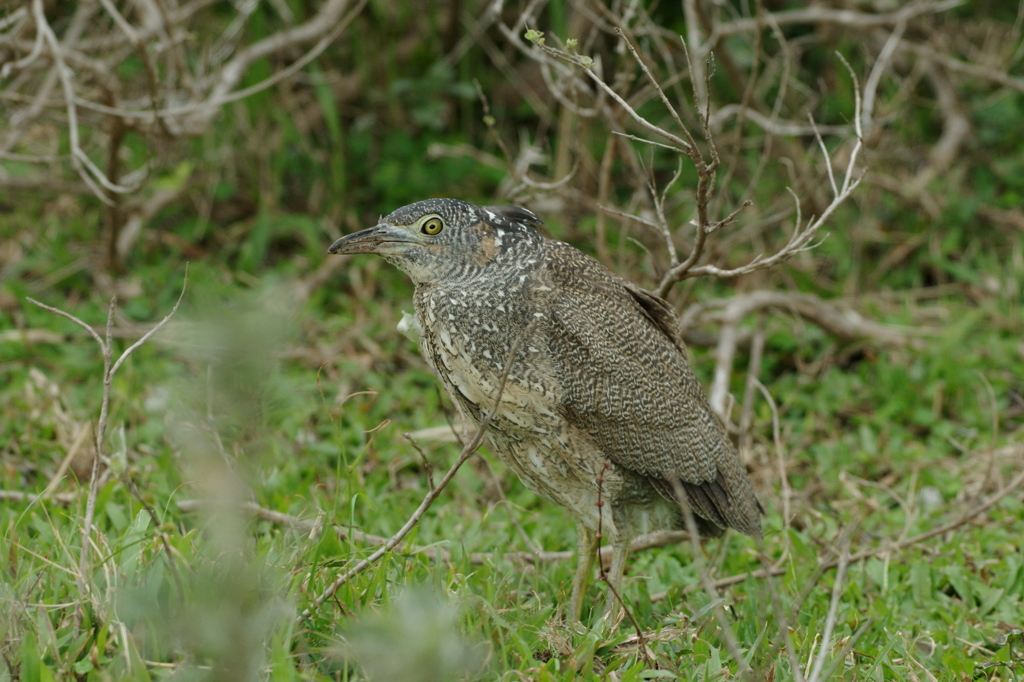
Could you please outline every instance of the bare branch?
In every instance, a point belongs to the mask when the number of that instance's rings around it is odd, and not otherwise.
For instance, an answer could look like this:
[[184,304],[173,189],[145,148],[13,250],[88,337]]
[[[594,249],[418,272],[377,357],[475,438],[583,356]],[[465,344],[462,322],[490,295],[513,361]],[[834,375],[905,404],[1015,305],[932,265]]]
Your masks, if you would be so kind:
[[[813,129],[815,137],[823,156],[826,160],[826,168],[831,188],[834,196],[839,196],[839,190],[835,180],[833,169],[831,164],[828,150],[817,128],[812,116],[808,113],[808,118]],[[797,205],[799,208],[799,202],[797,199]]]
[[[935,89],[938,101],[938,108],[943,118],[943,127],[942,134],[929,153],[929,163],[918,172],[902,189],[905,196],[915,197],[923,194],[931,182],[952,167],[959,157],[959,153],[972,131],[971,123],[962,105],[952,84],[942,70],[930,62],[925,62],[924,74]],[[945,203],[940,196],[935,199],[940,207]]]
[[27,20],[28,12],[25,7],[19,7],[11,12],[7,16],[0,18],[0,31],[4,31],[16,24]]
[[96,196],[106,203],[111,204],[110,200],[102,190],[118,193],[128,193],[138,188],[112,183],[84,151],[80,144],[75,92],[71,74],[64,61],[61,47],[44,14],[42,0],[33,0],[33,14],[38,30],[48,45],[55,69],[63,89],[68,119],[69,140],[73,164],[82,179],[93,191]]
[[37,494],[23,491],[7,490],[0,490],[0,501],[23,502],[34,503],[38,501],[54,501],[62,505],[68,505],[74,502],[78,497],[77,492],[59,493],[48,493],[46,492]]
[[831,649],[831,641],[837,619],[838,609],[846,579],[846,571],[849,564],[849,537],[847,533],[842,540],[842,547],[837,567],[837,572],[834,582],[829,608],[820,643],[818,655],[814,661],[813,667],[807,676],[808,682],[818,682],[823,679],[821,674]]
[[599,207],[603,212],[620,217],[627,220],[633,221],[659,232],[661,231],[661,226],[654,222],[633,214],[626,213],[617,209],[607,206],[600,205]]
[[708,92],[706,84],[706,73],[704,67],[704,60],[710,51],[711,41],[702,46],[699,39],[700,18],[696,0],[684,0],[683,7],[686,19],[686,38],[680,36],[687,59],[687,64],[695,97],[694,106],[699,107],[700,103],[708,100]]
[[[911,2],[896,12],[877,14],[823,7],[819,7],[771,13],[771,19],[780,26],[798,24],[837,24],[849,28],[863,28],[892,25],[923,14],[937,14],[964,4],[964,0],[946,0],[939,2]],[[725,37],[760,29],[757,18],[742,18],[731,22],[717,25],[708,43],[715,44]]]
[[[0,68],[0,79],[5,79],[14,71],[20,70],[35,62],[42,53],[44,41],[44,33],[39,28],[37,23],[36,35],[31,49],[26,56],[18,60],[8,62]],[[27,11],[23,6],[9,16],[0,21],[0,31],[10,25],[19,21],[23,21],[27,16]]]
[[674,145],[681,153],[688,154],[693,148],[687,141],[652,123],[642,116],[612,88],[591,68],[592,64],[584,61],[579,57],[550,47],[542,44],[537,44],[536,49],[553,58],[578,67],[597,85],[599,89],[614,100],[628,113],[631,118],[642,127],[664,138]]
[[871,339],[894,347],[916,346],[915,337],[926,336],[929,332],[918,327],[901,327],[881,324],[868,319],[851,309],[844,309],[821,299],[815,295],[762,290],[749,292],[727,299],[718,299],[704,302],[687,310],[682,317],[682,323],[685,330],[703,323],[734,324],[753,313],[763,310],[773,310],[792,313],[810,321],[819,326],[831,335],[846,339]]
[[728,423],[727,402],[729,395],[729,383],[737,346],[737,327],[738,321],[730,319],[722,325],[715,357],[715,369],[709,395],[709,405],[724,423]]
[[[104,448],[109,410],[112,379],[123,360],[164,326],[177,310],[185,291],[187,271],[179,298],[171,312],[140,339],[133,344],[114,362],[112,345],[116,298],[112,298],[109,304],[105,333],[102,337],[90,326],[72,314],[41,303],[31,298],[26,299],[32,304],[73,321],[88,332],[99,345],[103,358],[103,388],[100,410],[94,433],[95,456],[92,461],[85,515],[83,519],[77,578],[80,595],[91,595],[91,584],[87,577],[90,548],[92,544],[92,527],[101,479],[100,464],[109,464],[109,459]],[[172,573],[180,589],[180,583],[170,546],[165,537],[161,536],[169,560]],[[129,490],[136,496],[156,522],[156,515],[128,479],[125,480]],[[79,603],[75,614],[76,628],[81,624],[83,603]]]
[[[469,555],[469,562],[474,565],[482,565],[499,560],[525,564],[537,564],[571,560],[574,556],[574,551],[546,551],[538,548],[523,552],[485,553],[476,552]],[[247,513],[258,519],[304,532],[312,532],[320,521],[319,515],[313,520],[295,516],[263,507],[254,502],[242,502],[234,504],[231,511]],[[629,552],[634,553],[676,544],[688,538],[686,531],[658,531],[634,538],[631,542]],[[352,540],[374,546],[385,545],[390,539],[337,524],[334,528],[339,539]],[[450,560],[450,551],[436,543],[428,546],[411,545],[406,549],[409,555],[419,554],[431,559]],[[187,499],[176,502],[179,511],[193,512],[225,503],[207,499]],[[0,500],[32,501],[39,497],[29,493],[0,490]],[[610,562],[612,551],[610,546],[601,547],[599,559],[606,565]],[[58,494],[53,497],[59,502],[74,500],[74,494]]]
[[689,150],[696,153],[696,144],[688,129],[681,119],[679,114],[662,89],[658,81],[653,75],[633,45],[626,36],[622,29],[618,27],[614,30],[627,47],[651,85],[657,93],[660,99],[685,137]]
[[663,296],[674,283],[682,279],[702,275],[711,275],[722,278],[733,277],[772,267],[786,261],[798,253],[815,248],[812,240],[839,206],[851,195],[862,179],[862,174],[857,174],[856,163],[863,145],[862,124],[862,103],[859,85],[851,67],[842,55],[838,55],[854,81],[855,106],[854,119],[857,138],[850,155],[842,182],[838,184],[833,174],[830,157],[819,135],[818,141],[824,155],[826,166],[833,192],[833,199],[823,212],[806,226],[802,224],[799,199],[794,195],[797,211],[796,223],[788,243],[777,252],[768,257],[758,256],[744,266],[731,269],[725,269],[711,264],[695,267],[683,264],[667,271],[655,292]]
[[[313,18],[303,24],[270,36],[242,50],[222,69],[220,77],[206,102],[194,107],[173,108],[165,112],[166,116],[194,111],[201,114],[200,120],[208,121],[209,117],[227,103],[239,100],[266,89],[299,71],[322,53],[344,30],[365,5],[367,0],[357,0],[354,8],[346,14],[350,0],[327,0]],[[238,91],[232,91],[250,65],[260,59],[319,38],[318,42],[307,53],[287,67],[261,82]]]
[[[765,131],[773,135],[787,137],[797,137],[815,134],[815,127],[796,121],[782,121],[765,115],[753,109],[742,110],[740,105],[730,104],[718,109],[711,117],[711,125],[714,130],[721,127],[726,119],[739,116],[741,112],[744,118],[752,122]],[[845,134],[849,132],[851,126],[843,125],[820,125],[816,128],[823,134]]]
[[30,297],[26,297],[26,300],[36,306],[70,320],[84,329],[95,339],[102,349],[104,345],[104,340],[93,327],[70,313],[42,303]]
[[188,265],[186,264],[181,290],[178,299],[169,313],[158,323],[149,330],[138,340],[126,349],[119,357],[110,370],[110,374],[113,375],[132,352],[145,343],[161,329],[166,325],[177,311],[180,305],[186,290],[188,279]]
[[[18,33],[0,35],[5,49],[11,54],[2,67],[4,77],[10,76],[0,97],[16,103],[0,138],[0,158],[58,165],[38,170],[40,175],[69,166],[83,185],[67,185],[75,191],[91,193],[108,205],[108,262],[113,265],[133,243],[149,210],[161,207],[168,193],[154,188],[151,201],[141,203],[144,207],[127,218],[120,196],[139,191],[155,166],[175,157],[151,150],[141,168],[123,172],[126,138],[133,130],[142,133],[142,143],[152,145],[176,136],[202,134],[225,104],[277,84],[305,67],[335,40],[365,5],[367,0],[324,0],[306,23],[289,27],[247,46],[243,43],[245,23],[256,5],[242,2],[225,41],[187,60],[184,56],[184,40],[196,40],[196,35],[187,36],[181,25],[203,19],[199,14],[211,0],[192,0],[167,6],[162,1],[140,0],[126,8],[111,0],[78,4],[70,21],[57,27],[48,22],[44,0],[32,0],[3,22]],[[316,43],[298,59],[251,87],[236,89],[254,62],[308,43]],[[31,147],[38,139],[59,140],[63,136],[54,128],[64,128],[69,150],[67,155],[20,153],[19,143]],[[34,177],[9,177],[4,168],[0,168],[0,185],[47,185]],[[129,58],[138,59],[143,68],[130,72],[119,67]],[[30,121],[33,129],[46,128],[52,135],[37,135],[24,140]],[[60,109],[60,114],[47,117],[47,108]],[[34,29],[33,41],[27,40],[29,29]]]
[[870,134],[874,109],[875,98],[882,75],[889,67],[896,49],[899,44],[906,29],[907,22],[905,18],[901,18],[896,24],[874,64],[865,85],[864,90],[861,126]]
[[678,152],[683,151],[676,147],[662,143],[618,131],[613,130],[610,134],[615,135],[638,142],[649,145],[660,147],[671,151]]
[[1020,92],[1024,92],[1024,78],[1010,76],[1005,70],[1001,71],[991,68],[966,62],[936,51],[928,47],[903,40],[899,46],[901,50],[912,52],[931,61],[941,64],[951,71],[965,75],[991,81]]
[[463,448],[458,458],[436,485],[429,490],[417,508],[398,531],[393,535],[376,551],[343,574],[335,578],[329,586],[297,617],[297,622],[303,622],[341,587],[352,578],[375,564],[378,560],[396,547],[419,521],[427,510],[439,496],[464,463],[481,445],[488,427],[500,408],[506,385],[515,357],[523,337],[528,334],[533,325],[530,325],[523,333],[517,336],[510,349],[496,393],[495,404],[484,416],[470,441]]

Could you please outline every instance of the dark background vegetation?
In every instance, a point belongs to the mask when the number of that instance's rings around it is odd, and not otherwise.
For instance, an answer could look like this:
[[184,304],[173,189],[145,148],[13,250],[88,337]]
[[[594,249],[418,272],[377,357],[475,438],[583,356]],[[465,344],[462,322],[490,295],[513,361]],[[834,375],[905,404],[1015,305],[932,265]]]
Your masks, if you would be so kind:
[[[588,679],[720,679],[749,664],[757,679],[1009,679],[1024,674],[1024,496],[1008,486],[1024,467],[1024,40],[1024,9],[1014,2],[804,3],[390,2],[112,2],[34,2],[0,12],[0,679]],[[638,655],[631,625],[573,633],[556,624],[556,607],[566,600],[572,562],[504,555],[572,548],[569,516],[529,493],[486,452],[470,461],[406,540],[303,619],[294,620],[333,581],[406,521],[428,488],[428,467],[442,472],[459,452],[438,433],[452,411],[411,343],[395,329],[412,296],[409,281],[380,259],[327,257],[330,242],[413,200],[446,195],[481,204],[520,203],[543,215],[549,235],[572,243],[645,287],[656,287],[670,264],[658,212],[681,254],[692,249],[697,172],[669,151],[612,132],[658,140],[582,74],[523,37],[541,30],[545,46],[594,60],[594,68],[645,120],[678,134],[678,127],[614,29],[620,24],[710,158],[683,43],[710,93],[710,128],[721,162],[709,208],[717,221],[750,199],[751,205],[709,239],[699,262],[730,270],[784,248],[800,211],[804,224],[834,201],[813,120],[840,178],[855,144],[855,92],[870,93],[856,175],[864,179],[804,251],[774,268],[680,281],[667,297],[687,318],[697,374],[709,385],[716,362],[729,371],[730,419],[767,513],[763,548],[733,535],[702,550],[708,576],[739,577],[716,597],[699,586],[700,569],[687,542],[633,555],[626,601],[649,640],[650,656]],[[27,301],[30,297],[79,317],[104,335],[110,298],[118,298],[110,327],[114,359],[171,310],[185,288],[176,316],[113,374],[103,421],[104,357],[86,330]],[[727,321],[726,303],[766,290],[792,297]],[[835,325],[793,303],[799,295],[849,323]],[[725,329],[739,335],[736,358],[721,365]],[[281,79],[237,101],[223,97],[276,76]],[[284,47],[252,52],[271,36],[286,37]],[[590,623],[598,620],[602,589],[595,585]],[[288,73],[321,40],[325,49]],[[404,433],[415,432],[431,468]]]

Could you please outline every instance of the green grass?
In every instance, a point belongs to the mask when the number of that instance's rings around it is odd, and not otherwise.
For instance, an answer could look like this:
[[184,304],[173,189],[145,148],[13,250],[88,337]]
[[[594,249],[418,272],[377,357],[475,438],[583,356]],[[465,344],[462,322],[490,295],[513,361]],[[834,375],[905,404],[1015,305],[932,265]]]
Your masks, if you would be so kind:
[[[376,548],[335,528],[388,537],[408,518],[427,490],[425,466],[403,433],[444,423],[449,409],[411,344],[393,329],[409,290],[389,267],[357,259],[348,274],[394,296],[356,300],[337,292],[292,305],[288,277],[255,289],[227,283],[210,264],[193,266],[183,306],[168,329],[132,355],[112,382],[107,450],[126,477],[109,476],[100,488],[87,572],[78,574],[87,485],[60,480],[53,500],[3,503],[0,553],[5,557],[0,628],[4,673],[23,679],[165,679],[175,670],[186,678],[245,679],[254,669],[267,679],[359,679],[346,651],[374,666],[397,666],[410,679],[484,668],[483,678],[568,680],[615,673],[619,679],[716,679],[737,670],[687,544],[645,551],[632,557],[625,593],[628,606],[651,639],[652,663],[637,657],[628,621],[611,630],[596,622],[604,596],[600,584],[590,589],[589,633],[567,631],[554,618],[567,597],[572,560],[523,565],[502,555],[529,550],[516,525],[543,550],[570,549],[575,535],[568,513],[539,500],[485,452],[470,460],[401,546],[351,581],[302,623],[295,618],[335,577]],[[877,307],[880,319],[904,325],[918,319],[943,319],[919,351],[868,347],[839,366],[828,338],[794,339],[784,319],[769,321],[768,389],[781,406],[779,416],[791,518],[784,521],[778,458],[770,441],[772,411],[758,402],[751,464],[766,508],[765,560],[785,571],[769,580],[749,578],[722,591],[728,626],[754,669],[787,680],[793,676],[779,637],[782,616],[801,667],[817,655],[834,589],[838,590],[829,662],[842,653],[832,679],[906,679],[930,670],[941,679],[1024,675],[1018,650],[1000,641],[1024,620],[1024,502],[1018,490],[963,526],[898,550],[887,546],[955,519],[993,494],[1021,468],[1019,377],[1024,376],[1020,300],[992,297],[969,301],[954,296],[923,304],[891,298]],[[57,342],[2,344],[2,489],[39,493],[56,473],[80,427],[96,422],[102,393],[102,359],[93,341],[74,326],[23,301],[28,278],[10,284],[24,328],[54,330],[65,337]],[[325,523],[318,535],[223,509],[183,513],[176,502],[191,498],[225,502],[252,500],[262,507]],[[750,539],[734,535],[706,544],[704,557],[716,577],[738,575],[763,566]],[[155,320],[171,297],[158,278],[180,278],[184,270],[157,264],[123,312]],[[96,291],[65,306],[92,324],[103,325],[106,296]],[[457,445],[423,442],[436,478],[455,460]],[[845,549],[873,555],[850,564],[838,589],[836,571],[816,569]],[[793,362],[822,367],[814,376],[792,371]],[[696,352],[697,367],[706,378],[711,358]],[[1008,265],[998,277],[1022,277]],[[420,635],[437,646],[413,647]]]
[[[436,145],[468,144],[498,155],[474,95],[476,78],[490,101],[495,130],[516,153],[525,141],[553,156],[567,148],[579,171],[547,216],[551,233],[595,253],[593,199],[607,131],[598,120],[577,119],[527,87],[536,66],[510,49],[508,71],[478,44],[453,68],[423,67],[445,57],[448,16],[372,3],[350,32],[298,79],[231,106],[205,136],[154,152],[133,132],[122,149],[132,168],[153,163],[152,186],[184,187],[182,195],[149,223],[119,273],[102,269],[107,214],[95,199],[24,192],[0,204],[0,681],[75,680],[567,680],[731,679],[745,661],[760,679],[788,680],[820,663],[830,680],[1024,680],[1024,492],[1013,489],[990,508],[957,524],[1020,475],[1024,458],[1024,254],[1017,228],[986,216],[985,207],[1020,217],[1023,97],[980,80],[953,83],[974,129],[952,168],[926,188],[941,211],[891,190],[923,165],[940,131],[934,94],[916,71],[882,81],[876,113],[883,124],[864,155],[871,172],[817,249],[769,272],[729,281],[706,279],[672,293],[677,307],[760,287],[844,298],[873,320],[922,331],[919,347],[891,348],[869,341],[846,343],[783,313],[764,316],[766,343],[760,378],[779,408],[757,399],[746,457],[766,513],[764,545],[734,534],[704,544],[697,557],[687,542],[632,555],[623,594],[651,653],[641,657],[629,619],[613,628],[599,619],[606,590],[592,584],[582,629],[560,625],[575,560],[522,561],[522,552],[572,550],[576,534],[569,514],[531,494],[485,449],[470,459],[402,543],[315,606],[318,596],[401,527],[460,453],[456,444],[418,437],[429,466],[405,434],[445,424],[453,411],[413,344],[394,329],[413,294],[406,277],[379,259],[326,260],[331,240],[406,202],[442,194],[490,204],[499,200],[503,172],[465,156],[430,156]],[[714,262],[733,267],[785,240],[784,227],[750,228],[766,215],[790,208],[789,183],[814,211],[825,183],[817,161],[798,158],[813,140],[777,140],[748,212],[715,239]],[[863,77],[873,65],[857,37],[822,38],[809,26],[789,27],[798,81],[781,104],[782,119],[802,120],[808,107],[823,124],[849,121],[852,90],[832,51],[837,45]],[[94,429],[103,403],[103,357],[94,340],[74,323],[27,303],[30,296],[73,314],[103,332],[111,296],[117,295],[114,358],[171,310],[181,291],[187,264],[189,284],[171,324],[131,355],[112,379],[104,456],[84,568],[81,563]],[[657,237],[610,221],[607,247],[622,272],[649,286],[661,253],[646,254],[630,240]],[[765,151],[759,130],[748,124],[728,197],[740,197]],[[992,20],[978,1],[947,36],[1009,34],[1015,15]],[[611,167],[610,203],[630,204],[637,167],[617,157]],[[667,207],[674,225],[690,220],[693,172],[688,166]],[[641,146],[641,158],[661,183],[675,172],[675,156]],[[557,2],[544,11],[542,27],[553,41],[576,24]],[[711,83],[719,106],[740,98],[724,58]],[[754,55],[744,33],[722,44],[745,74]],[[669,31],[685,31],[680,5],[664,4],[655,17]],[[245,29],[257,40],[276,26],[263,6]],[[713,352],[693,349],[695,369],[706,386],[712,374]],[[754,95],[771,111],[778,61]],[[301,520],[299,525],[239,511],[244,502]],[[701,565],[712,578],[740,577],[713,596],[701,584]],[[592,46],[613,72],[614,38]],[[538,180],[555,180],[550,158],[530,168]],[[281,65],[261,62],[244,80],[250,85]],[[204,36],[233,15],[217,3]],[[642,109],[661,123],[670,119],[656,101]],[[775,38],[765,38],[766,61],[778,60]],[[4,171],[17,178],[26,166],[4,159]],[[746,377],[737,370],[731,390],[740,398]],[[935,28],[924,22],[907,31],[908,40]],[[669,95],[686,100],[689,87],[677,81]],[[946,532],[908,543],[947,523]],[[746,576],[770,565],[771,577]]]

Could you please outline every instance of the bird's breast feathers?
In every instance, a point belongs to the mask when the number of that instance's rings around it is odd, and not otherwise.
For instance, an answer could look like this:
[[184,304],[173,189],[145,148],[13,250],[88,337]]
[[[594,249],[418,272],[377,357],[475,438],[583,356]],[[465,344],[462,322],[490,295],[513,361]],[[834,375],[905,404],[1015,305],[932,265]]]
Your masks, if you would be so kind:
[[515,352],[501,396],[501,405],[496,417],[518,427],[529,428],[536,421],[556,418],[559,392],[539,360],[544,355],[535,330],[521,320],[521,311],[514,310],[509,296],[488,296],[482,301],[471,292],[448,292],[436,290],[425,292],[417,291],[416,302],[417,317],[425,332],[421,337],[420,346],[423,356],[455,399],[478,418],[493,408],[498,398],[498,391],[514,346]]

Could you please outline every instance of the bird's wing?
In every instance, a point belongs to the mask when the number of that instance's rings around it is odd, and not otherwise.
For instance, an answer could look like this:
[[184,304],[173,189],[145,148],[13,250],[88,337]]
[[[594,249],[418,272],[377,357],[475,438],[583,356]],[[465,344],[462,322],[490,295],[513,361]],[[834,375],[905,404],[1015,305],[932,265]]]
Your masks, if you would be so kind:
[[697,514],[721,527],[731,526],[749,534],[759,534],[758,505],[743,465],[688,364],[675,313],[664,301],[613,275],[597,262],[565,244],[548,242],[558,255],[550,259],[545,278],[553,294],[547,299],[551,328],[548,338],[555,373],[560,377],[563,391],[562,413],[567,420],[593,438],[600,449],[616,464],[648,476],[670,495],[678,481]]

